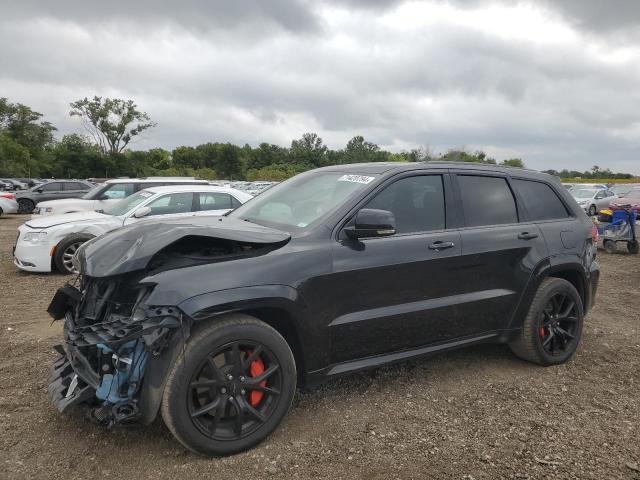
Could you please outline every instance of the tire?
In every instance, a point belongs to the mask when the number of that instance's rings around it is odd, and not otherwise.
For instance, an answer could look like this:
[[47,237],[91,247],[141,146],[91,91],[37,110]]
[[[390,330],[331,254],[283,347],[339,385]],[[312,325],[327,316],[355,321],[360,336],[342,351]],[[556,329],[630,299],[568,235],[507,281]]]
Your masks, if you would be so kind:
[[[518,335],[509,345],[514,354],[520,358],[540,365],[547,366],[561,364],[569,360],[576,350],[581,337],[584,313],[581,297],[573,285],[564,279],[549,277],[542,281],[531,304],[521,330]],[[559,302],[559,298],[565,298],[565,303],[560,306],[559,310],[565,310],[573,303],[573,307],[566,320],[553,320],[549,306]],[[571,335],[571,340],[560,333],[555,333],[554,321],[562,330]],[[555,344],[559,347],[557,352],[549,352]]]
[[638,241],[637,240],[634,240],[627,242],[627,248],[629,253],[634,254],[638,254],[640,250],[640,246]]
[[597,213],[597,209],[595,205],[591,205],[589,208],[588,215],[591,216],[595,216]]
[[73,267],[71,263],[71,259],[78,247],[90,239],[95,238],[91,235],[85,234],[70,234],[57,244],[53,259],[55,266],[58,270],[60,272],[64,274],[74,274],[78,273]]
[[[189,339],[183,356],[178,359],[168,375],[161,408],[163,420],[176,439],[191,451],[205,455],[220,456],[232,454],[246,450],[264,440],[280,423],[289,410],[296,388],[296,366],[292,352],[284,338],[272,327],[248,315],[234,314],[223,320],[204,326]],[[264,393],[258,404],[254,404],[255,391],[245,390],[241,382],[251,378],[238,375],[238,371],[255,378],[252,361],[250,370],[236,370],[227,364],[228,358],[240,358],[239,363],[245,362],[258,350],[265,372],[274,371],[260,386],[280,393]],[[247,407],[249,406],[263,417],[260,421]],[[244,413],[239,415],[241,405]],[[207,382],[206,388],[199,386]]]
[[35,203],[32,200],[28,199],[19,199],[18,202],[18,213],[29,214],[27,213],[32,213],[35,207]]
[[616,252],[616,245],[615,241],[611,240],[604,240],[603,245],[604,248],[607,253],[612,254]]
[[4,213],[2,208],[0,206],[0,217],[3,216]]

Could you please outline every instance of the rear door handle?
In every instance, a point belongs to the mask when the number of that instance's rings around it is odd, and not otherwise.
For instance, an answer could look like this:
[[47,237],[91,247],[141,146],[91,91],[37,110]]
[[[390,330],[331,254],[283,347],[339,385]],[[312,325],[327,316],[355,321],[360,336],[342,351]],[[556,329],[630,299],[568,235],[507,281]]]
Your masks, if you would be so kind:
[[526,232],[523,232],[518,235],[518,239],[530,240],[538,237],[538,234]]
[[448,242],[436,241],[428,246],[429,249],[438,251],[454,247],[456,243],[452,242]]

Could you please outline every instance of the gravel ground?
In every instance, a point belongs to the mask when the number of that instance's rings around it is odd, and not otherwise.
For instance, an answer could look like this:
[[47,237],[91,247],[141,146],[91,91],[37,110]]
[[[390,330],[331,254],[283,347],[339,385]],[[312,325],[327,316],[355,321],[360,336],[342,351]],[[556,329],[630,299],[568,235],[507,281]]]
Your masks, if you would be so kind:
[[44,310],[54,292],[68,278],[55,274],[25,274],[12,266],[11,251],[17,227],[26,217],[0,217],[0,294],[3,302],[0,323],[0,478],[316,478],[345,478],[566,479],[640,479],[640,309],[640,256],[600,254],[602,273],[597,306],[587,317],[581,349],[567,365],[544,368],[521,362],[504,346],[479,346],[339,379],[309,392],[298,392],[291,414],[268,440],[251,451],[224,459],[208,459],[191,454],[175,442],[160,420],[150,427],[131,427],[105,430],[88,422],[79,410],[64,416],[53,408],[46,394],[46,373],[54,356],[51,349],[60,337],[61,323],[52,324]]

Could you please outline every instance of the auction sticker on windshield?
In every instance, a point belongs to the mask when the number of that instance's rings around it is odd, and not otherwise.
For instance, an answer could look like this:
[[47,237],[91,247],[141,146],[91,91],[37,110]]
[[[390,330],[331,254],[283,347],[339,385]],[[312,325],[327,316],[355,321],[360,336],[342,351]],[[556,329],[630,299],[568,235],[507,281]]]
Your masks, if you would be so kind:
[[359,175],[343,175],[337,180],[339,181],[343,181],[356,183],[367,184],[371,182],[375,177]]

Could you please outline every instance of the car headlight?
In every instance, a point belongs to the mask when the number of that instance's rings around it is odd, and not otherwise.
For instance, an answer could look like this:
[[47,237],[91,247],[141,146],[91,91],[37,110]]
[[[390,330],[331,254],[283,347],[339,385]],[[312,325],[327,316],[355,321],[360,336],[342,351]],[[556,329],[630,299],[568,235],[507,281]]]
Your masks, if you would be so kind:
[[22,240],[25,242],[36,244],[42,242],[46,238],[47,232],[41,231],[37,232],[28,232],[23,236]]
[[53,209],[52,207],[44,207],[46,208],[41,208],[39,209],[40,213],[50,213],[54,210]]

